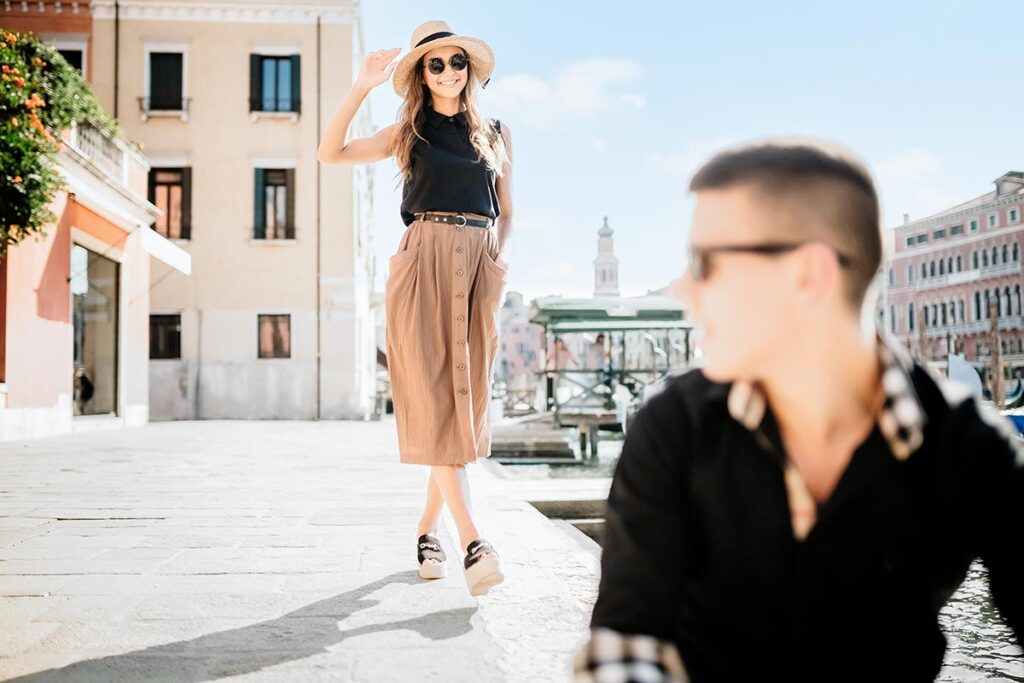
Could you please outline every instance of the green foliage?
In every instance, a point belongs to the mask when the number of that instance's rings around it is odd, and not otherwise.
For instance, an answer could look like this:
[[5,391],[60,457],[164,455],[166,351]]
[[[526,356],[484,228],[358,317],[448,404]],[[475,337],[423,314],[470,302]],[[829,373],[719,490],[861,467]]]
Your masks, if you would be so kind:
[[55,157],[62,143],[60,136],[75,123],[87,122],[115,136],[121,134],[116,122],[102,107],[94,93],[79,71],[72,66],[53,48],[32,35],[0,30],[0,167],[0,259],[7,248],[32,234],[44,235],[46,226],[57,219],[49,207],[56,193],[65,186],[55,166]]

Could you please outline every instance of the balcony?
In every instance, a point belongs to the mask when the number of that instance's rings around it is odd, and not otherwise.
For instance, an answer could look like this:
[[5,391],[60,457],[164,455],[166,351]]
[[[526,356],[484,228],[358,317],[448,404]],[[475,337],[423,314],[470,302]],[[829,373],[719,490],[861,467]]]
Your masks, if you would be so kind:
[[[962,336],[982,334],[987,334],[991,328],[990,319],[949,325],[942,325],[925,328],[925,339],[934,339],[945,338],[947,333],[956,336]],[[1024,330],[1024,316],[1007,316],[999,319],[997,327],[999,331],[1015,331]],[[918,336],[918,331],[916,330],[909,334],[913,337]]]
[[156,116],[177,117],[184,121],[188,120],[190,102],[191,98],[182,96],[162,97],[141,96],[137,98],[142,120],[146,121],[151,117]]
[[[1021,261],[987,266],[965,271],[917,279],[911,287],[916,291],[924,291],[976,282],[994,278],[1017,274],[1021,274]],[[891,290],[898,290],[902,287],[890,287]]]
[[111,136],[106,132],[90,123],[74,123],[65,135],[64,142],[81,159],[88,163],[97,174],[122,187],[130,187],[133,169],[143,175],[148,167],[140,153],[123,140]]

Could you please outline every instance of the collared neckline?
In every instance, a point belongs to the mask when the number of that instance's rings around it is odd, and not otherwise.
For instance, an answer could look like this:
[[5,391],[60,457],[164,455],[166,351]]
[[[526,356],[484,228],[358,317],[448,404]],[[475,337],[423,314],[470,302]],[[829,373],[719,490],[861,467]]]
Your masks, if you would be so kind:
[[[877,349],[884,399],[875,418],[875,423],[895,461],[904,461],[922,445],[927,416],[912,383],[913,363],[905,351],[896,342],[890,343],[881,331],[876,331]],[[773,439],[766,431],[778,438],[775,420],[766,420],[769,406],[763,390],[755,384],[744,381],[736,381],[728,388],[727,405],[730,416],[753,434],[762,446],[771,451],[775,451]],[[782,465],[794,536],[799,542],[805,539],[818,520],[818,506],[798,469],[783,453],[775,453],[785,459]],[[834,489],[829,500],[834,500],[836,493]]]
[[427,122],[436,128],[446,121],[457,123],[463,127],[468,127],[468,123],[464,111],[460,111],[453,115],[447,115],[436,111],[431,106],[427,106],[426,110],[427,118]]
[[[882,388],[885,398],[875,420],[886,441],[893,456],[898,460],[905,460],[923,444],[923,433],[927,418],[911,379],[912,362],[901,347],[887,341],[880,332],[877,336],[877,352],[880,364]],[[766,397],[761,388],[755,384],[744,381],[736,381],[730,386],[727,402],[730,415],[750,431],[757,431],[762,425],[768,406]]]

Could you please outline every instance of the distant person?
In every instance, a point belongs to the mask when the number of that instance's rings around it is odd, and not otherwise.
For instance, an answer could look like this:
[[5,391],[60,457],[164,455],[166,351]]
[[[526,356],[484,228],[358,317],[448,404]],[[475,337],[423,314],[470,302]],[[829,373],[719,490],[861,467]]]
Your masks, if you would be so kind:
[[545,370],[549,371],[547,375],[547,400],[548,410],[553,409],[555,404],[559,387],[560,371],[568,369],[572,366],[579,368],[580,364],[560,336],[555,338],[553,351],[546,358]]
[[977,557],[986,565],[994,603],[1020,642],[1024,631],[1024,448],[1008,421],[961,389],[933,375],[873,325],[874,279],[883,258],[878,198],[868,171],[848,153],[825,143],[771,140],[722,152],[696,173],[689,186],[697,197],[689,237],[689,265],[676,288],[702,333],[703,367],[678,376],[639,410],[628,431],[609,495],[599,591],[591,619],[592,637],[576,659],[577,681],[926,681],[939,674],[946,646],[937,615]]
[[[493,367],[498,343],[497,312],[508,275],[503,251],[512,231],[512,148],[509,126],[482,116],[476,105],[477,87],[485,86],[494,68],[494,53],[484,41],[456,34],[442,21],[429,21],[414,29],[409,52],[395,63],[399,48],[368,53],[354,85],[321,139],[317,159],[330,164],[366,164],[394,156],[404,183],[401,215],[406,228],[395,254],[390,257],[385,296],[387,355],[401,462],[431,466],[424,512],[417,533],[417,560],[422,578],[440,578],[446,575],[446,555],[436,535],[438,515],[446,502],[458,527],[469,593],[480,596],[504,579],[496,551],[479,533],[471,514],[468,481],[463,466],[490,455],[489,409]],[[370,90],[390,79],[403,102],[398,121],[367,138],[347,139],[351,122]]]
[[586,359],[588,369],[595,370],[594,374],[591,378],[590,384],[594,387],[593,391],[606,393],[605,402],[606,406],[614,405],[611,395],[612,390],[609,376],[606,371],[610,355],[606,345],[604,333],[599,333],[587,348]]
[[79,367],[74,370],[73,380],[74,402],[77,416],[85,414],[86,406],[95,394],[95,388],[84,367]]

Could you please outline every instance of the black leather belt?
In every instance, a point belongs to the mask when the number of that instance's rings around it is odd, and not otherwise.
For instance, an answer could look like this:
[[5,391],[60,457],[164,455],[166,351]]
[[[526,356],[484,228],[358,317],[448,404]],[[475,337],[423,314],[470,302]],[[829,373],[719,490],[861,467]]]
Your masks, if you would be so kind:
[[462,214],[453,215],[426,212],[414,214],[414,217],[419,220],[456,225],[457,227],[468,226],[488,228],[492,225],[490,220],[471,219]]

